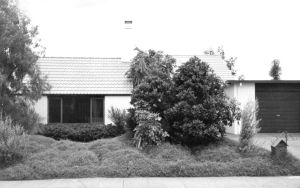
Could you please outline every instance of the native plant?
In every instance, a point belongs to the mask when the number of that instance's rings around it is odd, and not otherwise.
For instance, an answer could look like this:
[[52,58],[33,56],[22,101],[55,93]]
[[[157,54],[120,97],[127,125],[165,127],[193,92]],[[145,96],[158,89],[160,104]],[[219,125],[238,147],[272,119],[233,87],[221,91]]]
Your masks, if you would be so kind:
[[138,125],[135,129],[134,139],[135,145],[136,143],[137,148],[142,148],[146,146],[153,145],[159,145],[168,135],[168,133],[163,130],[160,123],[161,117],[156,113],[152,113],[148,111],[144,110],[140,110],[136,111],[136,117]]
[[[142,111],[151,116],[150,118],[151,120],[153,114],[157,114],[162,120],[158,123],[166,122],[164,116],[164,111],[170,107],[171,103],[172,96],[170,92],[173,87],[173,83],[172,79],[173,69],[175,66],[175,59],[168,55],[163,54],[163,52],[159,51],[150,50],[147,52],[139,51],[136,56],[133,60],[130,68],[127,73],[127,77],[131,79],[133,83],[133,88],[131,102],[133,108],[129,110],[129,114],[127,120],[127,125],[129,129],[136,133],[135,139],[143,139],[141,135],[145,135],[145,140],[141,140],[144,146],[147,143],[151,144],[156,143],[155,138],[147,138],[147,134],[152,129],[150,124],[143,123],[141,124],[141,119],[138,120],[138,117],[142,116],[144,117],[146,115],[139,115],[135,113],[138,111]],[[152,125],[154,134],[162,135],[162,129],[160,125],[158,127],[157,122]],[[142,133],[143,130],[146,133]],[[147,111],[148,113],[144,112]],[[154,139],[151,141],[149,140]]]
[[270,70],[269,74],[273,79],[274,80],[280,80],[280,77],[282,73],[281,71],[280,62],[278,59],[276,59],[272,61],[272,66]]
[[258,102],[257,100],[255,101],[248,101],[244,107],[241,114],[241,126],[242,126],[240,135],[239,146],[239,151],[241,152],[245,152],[250,151],[253,147],[253,138],[260,130],[259,124],[260,120],[261,119],[257,119],[259,108]]
[[208,64],[193,56],[188,62],[179,67],[175,74],[173,79],[174,83],[174,94],[175,99],[172,107],[165,111],[165,115],[170,125],[170,129],[169,133],[173,139],[185,144],[195,144],[212,142],[222,137],[225,133],[225,126],[230,126],[233,124],[234,120],[239,118],[239,109],[236,102],[227,98],[224,93],[225,84],[219,77],[215,75],[214,71],[210,68]]
[[0,119],[0,166],[6,166],[15,162],[23,158],[25,154],[25,147],[27,142],[24,130],[21,126],[17,124],[13,124],[13,123],[10,117],[4,117]]
[[[12,0],[0,0],[0,111],[2,116],[11,116],[12,120],[23,126],[22,121],[24,117],[24,109],[29,107],[41,97],[42,93],[50,87],[46,82],[46,78],[42,76],[37,63],[39,56],[43,55],[43,49],[39,43],[37,27],[32,25],[29,18],[18,9],[16,1]],[[14,103],[22,103],[22,108],[16,108]],[[27,131],[28,124],[24,127]]]
[[[142,115],[135,114],[133,117],[131,114],[131,120],[136,120],[136,124],[131,122],[131,125],[138,125],[134,130],[136,134],[135,139],[137,143],[150,144],[156,143],[155,138],[149,138],[149,135],[161,135],[157,138],[164,138],[164,133],[170,135],[170,140],[184,144],[193,144],[206,143],[217,140],[225,134],[225,126],[231,126],[235,119],[239,119],[239,109],[237,103],[233,100],[229,100],[224,93],[225,83],[217,76],[214,73],[207,63],[203,62],[197,57],[192,58],[173,73],[173,69],[175,60],[168,56],[163,56],[162,53],[149,50],[149,53],[143,52],[139,52],[134,61],[128,73],[129,77],[133,79],[134,87],[131,102],[134,108],[133,112],[143,112]],[[142,69],[134,67],[139,63],[143,64],[144,75],[135,79],[135,71]],[[157,122],[147,120],[146,116],[151,119],[156,114],[162,119]],[[150,134],[151,131],[157,132]],[[140,117],[144,118],[143,122]]]
[[112,107],[111,107],[109,111],[108,109],[108,117],[119,130],[124,133],[126,128],[126,119],[128,115],[127,116],[126,110],[122,110],[118,108]]
[[174,58],[168,55],[163,54],[163,52],[159,51],[150,50],[147,52],[143,52],[145,51],[138,50],[137,54],[132,61],[129,69],[127,73],[126,72],[127,77],[131,79],[134,88],[140,84],[146,76],[149,76],[156,75],[162,78],[170,78],[171,74],[173,73],[173,69],[175,66],[175,62],[176,62]]
[[173,83],[171,79],[172,78],[162,78],[156,75],[151,75],[153,76],[146,76],[140,84],[133,89],[131,104],[132,104],[138,109],[143,110],[147,110],[155,113],[159,113],[161,117],[162,115],[163,117],[163,112],[169,108],[170,108],[172,97],[173,99],[172,94]]

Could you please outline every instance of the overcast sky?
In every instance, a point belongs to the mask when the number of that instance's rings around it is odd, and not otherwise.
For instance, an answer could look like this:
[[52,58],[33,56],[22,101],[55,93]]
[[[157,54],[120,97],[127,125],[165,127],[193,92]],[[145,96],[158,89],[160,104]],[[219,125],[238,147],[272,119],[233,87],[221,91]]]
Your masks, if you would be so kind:
[[200,55],[205,50],[211,48],[215,49],[219,46],[223,46],[227,56],[238,57],[236,64],[238,75],[244,74],[246,79],[270,79],[269,70],[273,59],[279,59],[282,67],[282,79],[300,79],[300,62],[299,58],[300,52],[300,1],[296,0],[251,0],[247,1],[235,0],[213,0],[201,1],[184,0],[178,1],[172,0],[52,0],[19,0],[20,6],[32,20],[32,23],[39,26],[40,36],[42,43],[46,48],[46,56],[67,56],[118,57],[122,56],[121,52],[124,48],[124,20],[133,20],[133,27],[131,31],[135,45],[144,50],[150,49],[161,50],[168,54],[185,55]]

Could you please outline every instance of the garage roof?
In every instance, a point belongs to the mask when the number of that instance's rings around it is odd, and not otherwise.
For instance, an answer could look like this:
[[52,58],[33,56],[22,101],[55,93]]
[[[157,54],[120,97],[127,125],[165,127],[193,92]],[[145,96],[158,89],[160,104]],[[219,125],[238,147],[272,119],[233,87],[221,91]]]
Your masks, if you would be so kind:
[[[132,85],[125,75],[126,72],[129,68],[130,62],[121,62],[121,58],[102,58],[80,57],[45,57],[38,60],[38,64],[41,70],[42,74],[48,76],[48,81],[52,86],[51,90],[44,94],[92,94],[115,95],[131,95]],[[209,64],[214,70],[216,74],[224,80],[230,80],[234,79],[225,63],[219,56],[214,56],[200,55],[199,58]],[[193,55],[172,55],[177,61],[177,65],[180,65],[188,60]]]
[[300,80],[227,80],[228,83],[241,83],[239,82],[246,83],[300,83]]

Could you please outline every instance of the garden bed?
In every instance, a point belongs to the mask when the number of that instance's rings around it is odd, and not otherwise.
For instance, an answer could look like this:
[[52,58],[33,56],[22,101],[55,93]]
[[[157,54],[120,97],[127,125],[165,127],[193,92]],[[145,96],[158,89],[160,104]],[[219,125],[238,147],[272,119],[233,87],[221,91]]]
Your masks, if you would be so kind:
[[12,166],[0,169],[0,180],[38,179],[63,178],[104,177],[192,177],[215,176],[267,176],[290,175],[300,175],[300,162],[289,155],[283,160],[278,160],[272,159],[268,151],[258,148],[254,151],[250,153],[242,154],[236,151],[237,143],[226,139],[217,144],[212,144],[208,146],[199,146],[191,149],[176,145],[165,143],[157,147],[148,148],[143,151],[139,150],[132,146],[131,141],[124,135],[113,138],[102,139],[87,143],[74,142],[65,140],[57,141],[53,139],[38,135],[28,136],[27,154],[24,160]]

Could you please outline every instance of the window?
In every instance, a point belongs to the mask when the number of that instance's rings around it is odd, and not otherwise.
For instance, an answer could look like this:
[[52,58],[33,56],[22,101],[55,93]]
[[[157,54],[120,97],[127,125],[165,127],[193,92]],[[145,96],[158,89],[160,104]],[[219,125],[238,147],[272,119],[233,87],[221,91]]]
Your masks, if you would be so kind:
[[81,123],[104,122],[104,102],[103,98],[98,98],[87,96],[63,96],[59,97],[49,97],[49,123],[58,123],[60,122],[65,123]]
[[103,99],[101,98],[92,98],[91,102],[92,104],[92,120],[93,124],[95,122],[103,122]]
[[90,122],[90,102],[89,97],[78,97],[73,96],[71,97],[63,97],[63,122],[66,123],[86,123]]
[[49,122],[53,123],[57,123],[61,122],[61,98],[49,98]]

